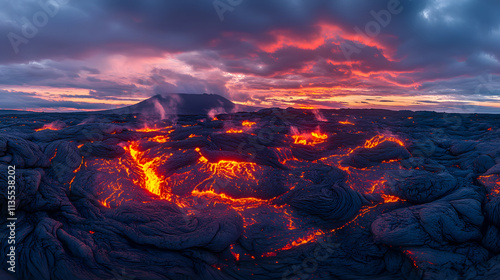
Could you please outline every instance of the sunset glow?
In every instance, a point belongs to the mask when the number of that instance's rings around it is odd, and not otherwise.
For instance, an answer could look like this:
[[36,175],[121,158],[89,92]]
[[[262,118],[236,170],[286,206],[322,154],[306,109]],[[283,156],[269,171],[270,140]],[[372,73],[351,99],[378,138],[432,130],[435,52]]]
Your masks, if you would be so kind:
[[[366,108],[424,110],[455,112],[496,112],[500,106],[500,55],[495,48],[490,48],[497,37],[499,23],[488,18],[488,8],[478,3],[468,10],[484,11],[486,15],[479,17],[451,7],[450,1],[430,1],[420,4],[399,0],[393,7],[383,2],[359,5],[350,2],[318,5],[304,1],[280,2],[280,16],[256,3],[245,3],[225,11],[221,16],[212,3],[198,3],[196,7],[168,1],[158,5],[157,10],[170,11],[164,16],[155,15],[152,10],[96,3],[95,10],[81,3],[70,3],[28,43],[11,41],[0,57],[0,85],[1,109],[31,110],[41,112],[106,110],[131,105],[157,94],[194,93],[209,93],[221,95],[236,104],[260,108],[271,107],[312,109],[347,108]],[[7,9],[1,20],[8,25],[19,20]],[[65,48],[55,50],[53,46],[62,42]],[[20,34],[19,26],[10,32]],[[182,17],[176,10],[186,11]],[[120,27],[120,32],[108,27]],[[354,12],[356,16],[345,18]],[[100,30],[99,36],[92,30]],[[271,19],[261,22],[262,17]],[[470,41],[470,46],[461,42]],[[86,14],[90,20],[82,18]]]

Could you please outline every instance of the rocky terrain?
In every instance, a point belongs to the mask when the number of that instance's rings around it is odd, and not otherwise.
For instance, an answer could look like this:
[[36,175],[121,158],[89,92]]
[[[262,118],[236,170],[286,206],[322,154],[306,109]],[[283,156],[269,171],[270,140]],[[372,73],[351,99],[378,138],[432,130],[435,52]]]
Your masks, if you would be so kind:
[[[61,114],[37,113],[0,115],[0,205],[3,217],[7,216],[7,165],[16,167],[17,279],[482,279],[498,279],[500,275],[500,115],[488,115],[376,110],[330,110],[264,109],[256,112],[208,115],[165,115],[159,119],[133,111],[94,115],[89,113]],[[0,230],[4,237],[9,233],[3,218]],[[2,258],[7,255],[8,246],[2,246]],[[1,268],[7,270],[7,264],[2,260]]]

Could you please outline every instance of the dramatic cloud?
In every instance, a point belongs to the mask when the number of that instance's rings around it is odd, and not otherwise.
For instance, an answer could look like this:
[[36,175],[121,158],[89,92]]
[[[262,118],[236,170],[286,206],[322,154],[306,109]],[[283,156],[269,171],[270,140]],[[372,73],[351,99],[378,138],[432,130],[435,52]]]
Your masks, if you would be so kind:
[[[320,0],[234,1],[217,0],[187,1],[133,0],[98,1],[35,0],[31,1],[5,1],[0,4],[0,32],[4,39],[0,40],[0,88],[7,92],[34,92],[37,98],[51,101],[56,95],[60,100],[90,105],[85,109],[91,109],[97,101],[118,107],[160,93],[216,93],[243,104],[263,106],[332,107],[363,107],[435,109],[451,111],[496,111],[500,97],[500,2],[492,0],[430,0],[324,1]],[[417,100],[443,102],[435,106]],[[18,108],[27,107],[19,97]]]

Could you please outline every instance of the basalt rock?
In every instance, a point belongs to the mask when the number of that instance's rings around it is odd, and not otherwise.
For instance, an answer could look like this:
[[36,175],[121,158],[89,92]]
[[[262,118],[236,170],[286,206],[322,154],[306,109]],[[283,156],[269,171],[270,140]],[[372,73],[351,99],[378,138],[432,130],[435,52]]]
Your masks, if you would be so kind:
[[403,147],[398,144],[391,141],[386,141],[373,148],[361,148],[354,151],[345,162],[351,166],[358,168],[364,168],[371,167],[380,163],[384,161],[395,160],[407,159],[411,156],[409,152]]
[[[224,114],[211,119],[201,115],[183,116],[162,120],[136,115],[107,114],[103,115],[38,113],[0,117],[0,207],[3,217],[8,214],[8,200],[16,202],[16,279],[155,279],[206,279],[210,280],[269,279],[494,279],[500,278],[500,128],[500,116],[447,114],[428,112],[347,109],[311,111],[291,109],[264,109],[257,112]],[[9,236],[8,221],[0,220],[0,235]],[[0,278],[4,277],[8,265],[5,261],[0,264]],[[9,248],[5,243],[0,249],[2,256],[7,256]],[[15,201],[9,193],[12,183],[16,185]],[[9,176],[9,166],[15,166],[15,178]]]

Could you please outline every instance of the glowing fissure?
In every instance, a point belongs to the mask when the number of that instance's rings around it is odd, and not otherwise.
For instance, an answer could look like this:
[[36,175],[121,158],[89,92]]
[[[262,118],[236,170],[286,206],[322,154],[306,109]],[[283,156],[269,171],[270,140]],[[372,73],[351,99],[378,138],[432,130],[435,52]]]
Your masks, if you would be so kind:
[[44,126],[38,129],[35,129],[36,132],[44,130],[59,130],[62,128],[60,127],[59,127],[53,124],[54,123],[50,123],[48,124],[44,124]]
[[[250,162],[240,162],[228,160],[221,160],[215,163],[209,162],[205,157],[200,154],[199,162],[204,164],[204,169],[211,173],[215,176],[228,179],[247,178],[254,180],[258,183],[258,179],[253,174],[256,170],[257,164]],[[196,148],[196,151],[199,152],[199,148]]]
[[[160,157],[148,158],[147,153],[139,150],[139,142],[134,141],[123,147],[132,160],[132,164],[138,167],[142,174],[139,179],[134,180],[134,183],[160,198],[174,202],[180,207],[189,207],[193,205],[192,197],[203,198],[214,204],[221,203],[229,206],[240,213],[244,221],[244,229],[258,222],[254,219],[244,215],[246,210],[263,206],[270,207],[281,213],[287,228],[292,231],[303,229],[295,224],[293,215],[287,211],[289,207],[273,205],[273,199],[266,200],[252,197],[234,198],[226,194],[216,191],[216,181],[220,179],[238,182],[242,180],[252,181],[258,184],[260,177],[256,175],[262,167],[252,162],[242,162],[231,160],[220,160],[216,162],[211,162],[202,155],[200,148],[194,150],[200,154],[195,169],[208,176],[197,184],[190,193],[190,197],[183,198],[173,195],[167,183],[176,183],[185,184],[184,179],[178,179],[190,176],[190,172],[183,173],[176,179],[172,176],[166,178],[158,173],[157,167],[168,159],[171,154],[166,154]],[[388,195],[382,192],[381,197],[384,201],[374,205],[363,207],[355,217],[341,227],[326,231],[319,229],[309,229],[299,237],[289,241],[286,245],[281,248],[262,254],[262,257],[276,256],[278,252],[288,250],[304,244],[317,241],[318,237],[334,232],[354,223],[374,208],[385,203],[394,203],[402,200],[396,196]],[[328,138],[327,134],[318,131],[292,135],[295,144],[302,145],[314,145],[325,142]],[[344,154],[332,156],[342,159],[358,148],[373,148],[386,141],[392,141],[404,147],[403,142],[395,137],[378,135],[368,140],[362,145]],[[289,161],[304,162],[292,156],[291,148],[275,148],[281,163],[286,165]],[[110,184],[114,194],[98,201],[105,207],[111,207],[111,202],[123,193],[119,184]],[[149,136],[149,141],[164,143],[170,141],[168,135]],[[381,179],[373,184],[365,193],[374,193],[379,186],[382,190],[385,181]],[[338,166],[351,175],[350,167]],[[162,130],[147,128],[140,132],[148,132]],[[240,260],[240,254],[231,251],[236,260]],[[256,124],[242,122],[243,126],[250,127]],[[201,189],[197,188],[207,182],[208,188]],[[130,176],[131,171],[125,168],[126,173]],[[328,161],[329,157],[320,159]],[[189,137],[196,137],[192,133]]]
[[328,139],[328,135],[322,133],[318,131],[315,132],[292,135],[292,137],[294,140],[294,144],[305,145],[309,145],[313,146],[324,142]]
[[245,120],[245,121],[242,122],[242,126],[249,127],[251,127],[257,123],[255,122],[253,122]]
[[142,185],[145,189],[163,199],[170,200],[172,195],[168,192],[162,191],[161,185],[164,179],[157,174],[153,167],[157,165],[161,162],[161,158],[155,158],[152,160],[144,162],[142,159],[143,153],[140,152],[137,147],[137,145],[135,142],[124,148],[130,154],[133,159],[141,169],[145,176],[144,181]]
[[366,141],[363,147],[366,148],[373,148],[386,141],[389,141],[394,142],[400,145],[401,146],[405,147],[405,145],[402,141],[395,137],[389,136],[391,137],[387,137],[383,135],[377,135]]
[[398,197],[391,195],[383,194],[381,195],[384,200],[385,203],[389,203],[401,201],[402,200]]
[[233,129],[226,130],[226,133],[243,133],[243,130],[240,130],[232,128]]
[[[144,175],[141,182],[135,182],[151,193],[160,197],[161,199],[170,200],[182,207],[189,204],[178,197],[173,196],[166,183],[166,178],[158,174],[156,167],[163,162],[168,159],[168,156],[158,157],[149,160],[139,149],[137,142],[133,142],[125,147],[125,151],[129,153],[134,162],[141,170]],[[210,177],[205,180],[212,179],[215,177],[226,179],[233,179],[246,178],[250,180],[255,180],[257,184],[259,182],[253,173],[256,170],[257,164],[250,162],[241,162],[225,160],[221,160],[215,163],[210,163],[205,157],[201,156],[198,162],[201,165],[200,170],[210,173]],[[217,193],[212,189],[199,191],[197,188],[194,188],[191,194],[194,197],[204,197],[217,200],[220,203],[229,203],[236,211],[242,211],[247,208],[254,208],[264,204],[269,204],[269,201],[250,197],[242,198],[234,198],[222,193]],[[105,200],[103,205],[110,205]],[[200,152],[197,147],[196,151]]]

